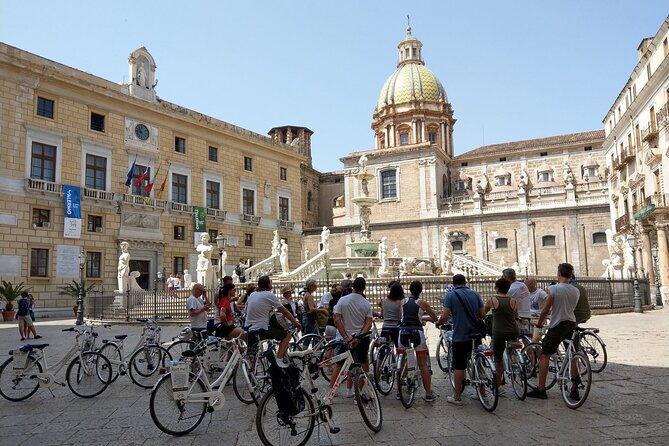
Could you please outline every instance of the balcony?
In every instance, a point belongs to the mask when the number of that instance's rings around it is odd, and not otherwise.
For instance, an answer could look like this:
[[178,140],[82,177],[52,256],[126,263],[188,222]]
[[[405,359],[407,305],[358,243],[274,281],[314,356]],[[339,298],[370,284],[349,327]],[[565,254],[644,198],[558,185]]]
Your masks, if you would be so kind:
[[649,124],[646,128],[641,131],[641,135],[642,141],[646,142],[650,144],[657,141],[659,131],[656,125]]
[[44,193],[63,194],[63,188],[62,184],[36,179],[26,178],[26,190],[31,191],[36,191]]
[[141,206],[152,207],[158,209],[165,209],[167,205],[167,201],[155,199],[150,197],[140,196],[127,194],[123,194],[122,198],[122,202],[127,203],[132,205]]
[[173,202],[169,202],[170,204],[170,209],[173,211],[190,214],[194,213],[193,212],[193,206],[188,204]]
[[96,189],[89,188],[83,187],[83,196],[86,198],[93,199],[97,201],[101,200],[104,201],[114,201],[114,193]]
[[619,170],[625,169],[626,165],[630,163],[635,160],[636,156],[634,152],[635,148],[625,147],[621,151],[617,160],[615,158],[613,165],[614,169]]
[[289,230],[293,230],[295,223],[291,221],[279,219],[278,222],[278,228],[283,229]]
[[622,216],[616,219],[615,222],[615,228],[617,233],[622,231],[626,229],[630,226],[631,222],[630,219],[630,215],[627,213]]
[[669,103],[666,103],[656,114],[656,120],[660,128],[663,128],[669,125]]
[[246,223],[255,225],[259,225],[261,218],[258,216],[253,215],[244,213],[243,215],[242,213],[242,221]]
[[211,217],[215,219],[221,220],[225,220],[226,219],[227,211],[219,209],[211,208],[207,207],[206,210],[206,216]]

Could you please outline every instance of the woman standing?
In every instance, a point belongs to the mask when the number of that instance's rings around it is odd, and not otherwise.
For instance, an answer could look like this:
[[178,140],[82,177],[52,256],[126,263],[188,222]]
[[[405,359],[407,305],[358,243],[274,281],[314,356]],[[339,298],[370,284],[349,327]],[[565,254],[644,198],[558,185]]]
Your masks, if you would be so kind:
[[314,301],[313,294],[317,288],[317,282],[313,279],[308,279],[305,283],[305,293],[303,298],[304,312],[305,312],[304,319],[303,335],[313,333],[317,333],[318,329],[317,314],[321,313],[322,314],[329,315],[328,309],[323,308],[318,308]]
[[515,299],[506,295],[512,284],[502,277],[495,282],[496,295],[488,298],[483,309],[486,313],[492,308],[492,342],[498,389],[501,389],[503,372],[503,354],[506,347],[506,341],[510,341],[518,339],[519,335],[519,329],[517,323],[518,317],[518,305]]

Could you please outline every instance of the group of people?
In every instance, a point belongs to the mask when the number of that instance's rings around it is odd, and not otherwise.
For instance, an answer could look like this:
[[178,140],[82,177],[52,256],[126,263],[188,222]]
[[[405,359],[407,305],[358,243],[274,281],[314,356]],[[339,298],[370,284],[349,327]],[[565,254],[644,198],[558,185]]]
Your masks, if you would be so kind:
[[31,339],[30,335],[32,334],[32,339],[39,339],[43,336],[38,335],[34,324],[35,318],[34,312],[35,302],[34,296],[26,291],[23,291],[20,298],[17,303],[18,308],[16,314],[16,318],[18,321],[18,327],[20,335],[20,340],[23,341],[27,339]]

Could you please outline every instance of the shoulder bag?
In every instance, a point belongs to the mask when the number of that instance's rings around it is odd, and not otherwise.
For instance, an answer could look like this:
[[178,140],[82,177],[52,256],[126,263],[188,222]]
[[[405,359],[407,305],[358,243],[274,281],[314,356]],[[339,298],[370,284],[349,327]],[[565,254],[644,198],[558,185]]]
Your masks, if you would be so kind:
[[484,320],[479,317],[477,317],[471,312],[469,307],[465,304],[463,300],[460,296],[455,289],[453,291],[470,319],[473,323],[476,328],[476,337],[481,338],[485,337],[487,333],[486,325]]

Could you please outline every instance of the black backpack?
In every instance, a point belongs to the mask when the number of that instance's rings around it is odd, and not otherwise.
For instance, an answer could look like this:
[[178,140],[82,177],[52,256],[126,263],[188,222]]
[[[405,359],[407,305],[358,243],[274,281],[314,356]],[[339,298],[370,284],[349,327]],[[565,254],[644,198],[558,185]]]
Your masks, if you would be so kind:
[[270,364],[269,371],[272,387],[277,405],[280,411],[280,416],[287,422],[285,418],[296,415],[303,411],[305,407],[305,399],[303,391],[300,385],[300,370],[292,364],[284,368],[277,365],[275,356],[271,353],[268,357]]
[[243,273],[242,268],[238,265],[234,268],[235,274],[239,277],[241,277]]

